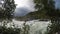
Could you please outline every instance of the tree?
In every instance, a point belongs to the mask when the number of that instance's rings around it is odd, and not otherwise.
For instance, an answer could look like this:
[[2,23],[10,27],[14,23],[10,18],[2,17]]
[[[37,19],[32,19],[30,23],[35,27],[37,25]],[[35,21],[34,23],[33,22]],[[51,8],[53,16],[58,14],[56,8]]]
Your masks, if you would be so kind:
[[47,34],[54,34],[59,32],[60,30],[60,23],[59,25],[60,19],[60,15],[59,17],[60,13],[59,9],[55,9],[55,2],[52,0],[50,0],[49,3],[49,8],[47,13],[50,18],[51,22],[51,25],[47,28],[49,29],[49,33]]
[[38,13],[38,17],[36,17],[41,19],[42,17],[42,19],[47,18],[49,17],[46,15],[48,7],[48,0],[34,0],[36,12],[38,12],[37,15]]
[[[55,11],[55,2],[53,0],[49,0],[48,6],[48,5],[46,10],[47,10],[47,14],[50,18],[56,15],[56,14],[55,15],[56,11]],[[48,9],[48,10],[47,10]]]
[[[55,34],[55,33],[60,31],[60,26],[59,28],[60,22],[59,24],[60,20],[60,13],[59,9],[55,9],[55,1],[53,0],[34,0],[35,5],[35,9],[36,7],[37,11],[41,11],[39,12],[43,14],[42,11],[42,9],[46,12],[45,15],[46,16],[48,16],[51,21],[51,25],[48,26],[49,31],[48,34]],[[44,7],[41,9],[42,5]]]
[[[1,8],[0,6],[1,11],[0,9],[0,20],[5,23],[2,23],[5,25],[10,22],[11,22],[14,15],[14,10],[15,12],[16,5],[14,1],[15,0],[1,0],[4,2],[0,4],[3,6]],[[7,21],[7,22],[6,23],[6,21]]]
[[16,4],[15,5],[14,0],[3,0],[4,4],[3,2],[2,8],[3,12],[0,11],[2,13],[1,18],[4,19],[11,20],[11,19],[13,16],[14,10],[15,12]]
[[[2,5],[0,8],[0,18],[2,22],[1,21],[2,25],[0,25],[0,34],[20,34],[20,30],[22,29],[14,27],[14,25],[13,25],[10,27],[7,26],[7,24],[11,22],[8,21],[12,21],[13,15],[15,14],[13,14],[15,10],[16,6],[14,2],[14,0],[1,0],[4,2],[0,5]],[[10,25],[9,24],[9,26],[10,26]]]

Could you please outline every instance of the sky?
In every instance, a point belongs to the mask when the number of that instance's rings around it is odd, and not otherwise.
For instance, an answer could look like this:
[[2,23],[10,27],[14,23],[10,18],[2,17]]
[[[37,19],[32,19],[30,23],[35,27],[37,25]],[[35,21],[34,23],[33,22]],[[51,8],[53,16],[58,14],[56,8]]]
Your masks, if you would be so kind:
[[56,8],[60,8],[60,0],[55,0],[56,4],[55,3]]
[[17,4],[15,12],[16,17],[17,16],[23,16],[30,12],[34,11],[34,5],[33,0],[15,0],[15,4]]

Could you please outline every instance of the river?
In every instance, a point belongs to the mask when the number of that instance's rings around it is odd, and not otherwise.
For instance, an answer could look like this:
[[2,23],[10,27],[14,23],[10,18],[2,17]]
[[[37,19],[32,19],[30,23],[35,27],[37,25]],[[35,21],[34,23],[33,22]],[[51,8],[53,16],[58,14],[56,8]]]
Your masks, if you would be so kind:
[[[30,29],[29,33],[32,34],[44,34],[46,31],[48,24],[52,21],[41,21],[37,20],[33,20],[31,21],[27,21],[26,24],[30,25]],[[14,24],[19,26],[20,27],[21,27],[24,25],[22,24],[26,22],[22,21],[13,20]]]

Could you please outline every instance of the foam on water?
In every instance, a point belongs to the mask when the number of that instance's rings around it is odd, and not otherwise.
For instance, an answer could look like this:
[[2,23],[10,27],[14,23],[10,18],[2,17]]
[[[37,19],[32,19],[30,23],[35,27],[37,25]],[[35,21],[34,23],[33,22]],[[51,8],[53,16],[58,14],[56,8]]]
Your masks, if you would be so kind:
[[[39,20],[32,20],[32,21],[27,21],[26,24],[30,25],[30,31],[29,32],[30,34],[40,34],[41,31],[42,34],[44,34],[44,32],[46,31],[47,27],[50,22],[50,21],[39,21]],[[23,26],[23,23],[25,23],[24,21],[17,21],[17,20],[13,20],[13,22],[21,27]],[[39,32],[40,31],[40,32]]]

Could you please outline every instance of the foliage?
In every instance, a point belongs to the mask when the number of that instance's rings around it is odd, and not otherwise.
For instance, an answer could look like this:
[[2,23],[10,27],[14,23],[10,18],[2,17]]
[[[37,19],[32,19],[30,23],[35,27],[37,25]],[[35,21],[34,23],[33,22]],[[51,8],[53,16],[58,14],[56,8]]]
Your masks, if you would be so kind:
[[[0,26],[0,34],[20,34],[20,28],[15,28],[14,26],[12,27]],[[14,28],[13,29],[13,27],[14,27]]]
[[[6,24],[4,26],[4,21],[1,26],[0,24],[0,34],[29,34],[30,26],[25,23],[24,22],[22,27],[18,27],[20,26],[14,24],[13,22],[11,26],[11,23],[10,25]],[[9,27],[8,28],[8,26],[9,26]]]
[[[2,0],[3,1],[3,4],[1,4],[2,5],[2,7],[0,7],[0,21],[1,23],[0,23],[1,25],[0,25],[0,34],[20,34],[20,31],[21,29],[20,28],[17,28],[14,25],[10,27],[7,26],[8,23],[10,23],[10,21],[12,21],[12,19],[14,14],[13,13],[14,13],[16,6],[14,2],[14,0]],[[2,21],[2,22],[1,21]],[[11,25],[11,24],[10,24]]]
[[60,9],[56,9],[55,6],[55,1],[53,0],[34,0],[35,6],[36,11],[34,12],[29,13],[28,15],[31,17],[39,19],[43,19],[47,18],[51,20],[51,24],[48,28],[49,31],[48,34],[55,34],[55,33],[60,31],[60,26],[59,28],[60,22],[59,24],[60,20]]
[[3,10],[0,10],[0,19],[1,17],[4,21],[4,19],[7,20],[5,19],[11,20],[12,16],[13,18],[13,13],[16,7],[15,2],[14,4],[14,0],[3,0],[4,3],[3,4],[1,9]]

